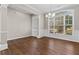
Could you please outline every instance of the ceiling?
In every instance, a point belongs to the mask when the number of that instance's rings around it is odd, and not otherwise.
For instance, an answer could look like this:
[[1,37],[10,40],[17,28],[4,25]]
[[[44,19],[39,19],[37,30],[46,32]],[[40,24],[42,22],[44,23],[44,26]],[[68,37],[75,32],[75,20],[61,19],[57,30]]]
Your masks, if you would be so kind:
[[16,10],[20,12],[26,13],[29,14],[36,14],[36,11],[35,10],[31,8],[26,5],[22,4],[10,4],[9,3],[8,8]]
[[44,13],[52,11],[61,7],[66,6],[65,4],[31,4],[29,5],[39,10]]
[[[73,5],[73,4],[9,4],[8,8],[11,8],[24,13],[28,13],[28,14],[39,14],[39,13],[46,13],[51,11],[61,10],[61,9],[66,9],[72,7],[72,8],[78,5]],[[79,6],[79,5],[78,6]]]

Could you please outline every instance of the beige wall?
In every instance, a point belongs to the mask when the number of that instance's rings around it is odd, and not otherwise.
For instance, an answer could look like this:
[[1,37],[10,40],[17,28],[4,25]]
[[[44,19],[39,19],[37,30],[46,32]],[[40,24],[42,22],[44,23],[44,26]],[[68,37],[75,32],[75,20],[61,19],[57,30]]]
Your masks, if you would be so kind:
[[32,28],[31,23],[31,15],[18,12],[18,11],[10,9],[9,7],[8,10],[8,14],[7,27],[8,34],[7,35],[7,39],[9,40],[23,37],[31,36],[31,26]]

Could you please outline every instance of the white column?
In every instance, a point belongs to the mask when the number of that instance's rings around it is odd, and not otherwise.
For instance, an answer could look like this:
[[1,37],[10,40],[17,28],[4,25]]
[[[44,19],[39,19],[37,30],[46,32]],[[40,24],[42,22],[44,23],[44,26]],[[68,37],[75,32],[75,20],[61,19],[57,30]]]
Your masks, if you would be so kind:
[[45,36],[44,35],[44,16],[45,15],[41,14],[39,16],[39,33],[38,38]]
[[32,36],[35,36],[39,38],[43,36],[44,36],[44,15],[43,14],[39,14],[35,16],[32,16]]
[[5,4],[1,4],[0,9],[0,50],[8,49],[7,48],[7,6],[9,5]]
[[32,36],[36,36],[37,38],[39,31],[38,33],[39,29],[39,19],[38,15],[33,15],[32,18]]

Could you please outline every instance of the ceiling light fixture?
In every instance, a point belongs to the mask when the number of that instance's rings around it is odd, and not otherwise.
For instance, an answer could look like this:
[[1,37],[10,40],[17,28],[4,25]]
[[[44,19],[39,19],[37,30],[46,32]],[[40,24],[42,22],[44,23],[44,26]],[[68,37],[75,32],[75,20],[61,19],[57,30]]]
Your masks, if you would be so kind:
[[45,17],[48,18],[53,18],[55,15],[55,13],[50,12],[46,14]]
[[47,18],[53,18],[55,15],[56,14],[52,12],[51,5],[50,6],[50,11],[44,16]]

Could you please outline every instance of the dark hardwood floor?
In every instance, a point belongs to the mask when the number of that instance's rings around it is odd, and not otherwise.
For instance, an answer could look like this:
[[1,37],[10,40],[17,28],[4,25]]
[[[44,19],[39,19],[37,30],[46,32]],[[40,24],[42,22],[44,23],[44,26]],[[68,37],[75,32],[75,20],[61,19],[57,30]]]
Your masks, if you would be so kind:
[[0,51],[0,54],[3,55],[79,55],[79,43],[73,42],[62,40],[57,39],[53,38],[44,37],[40,38],[32,37],[26,37],[28,38],[23,38],[14,40],[8,41],[8,46],[9,48],[3,51]]

